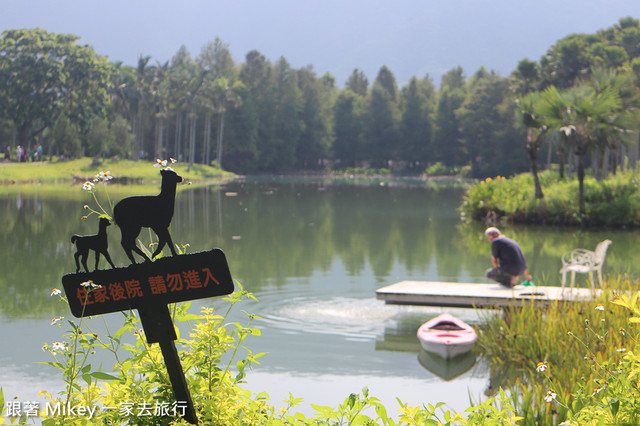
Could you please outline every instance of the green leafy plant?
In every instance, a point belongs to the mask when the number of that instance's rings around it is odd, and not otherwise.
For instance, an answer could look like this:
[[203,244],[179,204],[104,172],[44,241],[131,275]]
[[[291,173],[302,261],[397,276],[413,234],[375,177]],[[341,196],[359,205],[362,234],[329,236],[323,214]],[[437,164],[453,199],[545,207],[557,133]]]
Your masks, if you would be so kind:
[[523,418],[520,425],[558,424],[571,418],[578,412],[594,405],[593,395],[598,395],[608,387],[624,356],[636,343],[637,329],[628,324],[630,306],[637,306],[637,301],[625,302],[625,294],[637,294],[638,283],[625,275],[606,281],[604,290],[599,298],[589,303],[555,303],[542,310],[530,304],[513,307],[500,318],[486,316],[479,337],[479,345],[490,365],[492,383],[507,390],[516,413]]
[[[90,322],[82,318],[78,324],[68,320],[69,329],[63,333],[63,341],[45,345],[45,350],[51,353],[55,360],[44,363],[60,370],[66,388],[59,396],[43,393],[51,405],[59,404],[75,406],[99,407],[98,412],[90,420],[83,416],[57,416],[45,419],[42,425],[74,424],[78,422],[120,424],[131,422],[135,424],[168,424],[176,420],[176,408],[170,383],[159,347],[147,343],[138,318],[132,311],[124,314],[124,325],[114,333],[109,332],[103,337],[93,332]],[[237,323],[225,324],[226,319],[233,305],[253,295],[241,289],[225,298],[230,304],[224,315],[216,315],[212,308],[204,308],[199,316],[188,313],[189,303],[172,306],[172,317],[176,323],[189,323],[191,331],[189,339],[180,339],[179,344],[186,348],[179,352],[190,387],[195,396],[194,402],[203,419],[225,423],[237,412],[239,402],[249,397],[246,391],[237,386],[245,376],[246,372],[263,354],[248,353],[243,359],[235,362],[246,336],[260,334],[258,330],[248,326],[256,316],[248,315],[248,325]],[[97,351],[106,351],[112,355],[114,362],[113,369],[108,373],[92,367],[91,360]],[[126,336],[135,337],[135,343],[126,343]],[[223,363],[222,359],[226,352],[231,352],[229,359]],[[62,318],[54,318],[54,324],[62,324]],[[123,409],[122,403],[131,403],[130,409]],[[249,413],[259,413],[259,410],[244,409]],[[229,409],[228,404],[234,405],[233,409]]]
[[499,177],[482,180],[468,187],[460,209],[469,219],[482,220],[490,215],[498,218],[503,217],[512,222],[569,225],[587,224],[611,226],[640,226],[640,195],[637,190],[640,175],[636,172],[629,170],[600,181],[588,176],[584,181],[585,189],[586,211],[584,221],[579,213],[577,200],[578,194],[578,182],[574,180],[558,180],[556,172],[546,171],[538,174],[544,190],[545,198],[541,200],[534,197],[532,177],[528,174],[520,174],[507,179]]
[[470,173],[470,166],[448,166],[444,165],[440,162],[436,162],[436,163],[428,167],[424,172],[428,175],[440,175],[449,176],[468,177]]

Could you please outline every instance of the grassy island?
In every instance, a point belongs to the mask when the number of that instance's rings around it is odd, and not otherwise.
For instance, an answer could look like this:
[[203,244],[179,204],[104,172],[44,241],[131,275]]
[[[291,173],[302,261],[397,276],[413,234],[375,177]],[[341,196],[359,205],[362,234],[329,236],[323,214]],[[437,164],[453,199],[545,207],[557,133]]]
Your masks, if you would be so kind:
[[473,220],[502,219],[515,223],[625,227],[636,227],[640,225],[640,193],[638,189],[640,173],[632,171],[621,172],[600,181],[592,177],[586,177],[584,182],[586,211],[584,215],[580,215],[578,201],[578,181],[566,178],[560,179],[557,172],[545,171],[539,175],[541,185],[544,190],[544,197],[540,199],[535,198],[533,179],[529,173],[520,174],[508,179],[500,176],[473,183],[467,190],[460,208],[462,214]]

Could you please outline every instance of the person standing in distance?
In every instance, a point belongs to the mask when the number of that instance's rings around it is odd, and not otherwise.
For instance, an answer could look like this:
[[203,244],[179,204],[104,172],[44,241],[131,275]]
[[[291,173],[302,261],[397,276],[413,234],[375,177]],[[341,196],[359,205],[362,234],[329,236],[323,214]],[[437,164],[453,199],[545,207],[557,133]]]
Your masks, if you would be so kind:
[[501,234],[500,230],[494,227],[491,227],[485,230],[485,235],[491,244],[491,249],[492,255],[491,260],[493,267],[489,269],[485,272],[486,277],[495,281],[508,288],[511,288],[517,285],[518,278],[521,274],[528,280],[532,280],[531,276],[528,272],[526,261],[522,250],[517,242]]

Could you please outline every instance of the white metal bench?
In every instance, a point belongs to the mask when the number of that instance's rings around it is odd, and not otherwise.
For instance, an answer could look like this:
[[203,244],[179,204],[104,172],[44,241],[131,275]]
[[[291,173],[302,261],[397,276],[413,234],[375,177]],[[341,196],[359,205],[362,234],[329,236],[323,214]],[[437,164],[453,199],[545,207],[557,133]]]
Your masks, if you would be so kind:
[[589,274],[593,290],[595,291],[595,283],[593,277],[593,272],[597,270],[600,287],[602,288],[602,268],[608,247],[613,242],[607,239],[599,243],[594,251],[583,249],[577,249],[564,253],[562,257],[562,267],[560,271],[562,275],[562,284],[563,292],[566,281],[566,276],[567,272],[571,272],[571,288],[575,283],[575,273]]

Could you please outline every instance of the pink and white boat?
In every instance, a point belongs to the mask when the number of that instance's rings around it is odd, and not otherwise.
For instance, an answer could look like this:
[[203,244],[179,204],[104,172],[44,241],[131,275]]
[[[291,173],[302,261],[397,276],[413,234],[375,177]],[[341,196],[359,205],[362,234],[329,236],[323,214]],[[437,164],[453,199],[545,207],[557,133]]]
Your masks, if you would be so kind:
[[470,351],[477,339],[477,334],[473,328],[461,320],[448,313],[444,313],[424,323],[418,330],[417,336],[424,350],[430,352],[435,353],[445,359],[449,359]]

